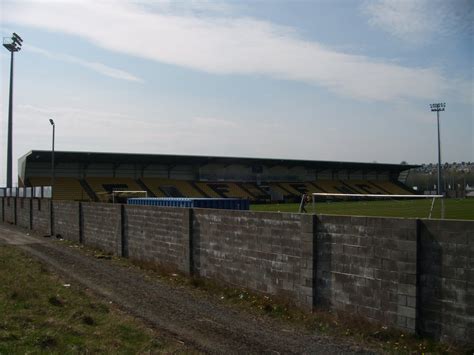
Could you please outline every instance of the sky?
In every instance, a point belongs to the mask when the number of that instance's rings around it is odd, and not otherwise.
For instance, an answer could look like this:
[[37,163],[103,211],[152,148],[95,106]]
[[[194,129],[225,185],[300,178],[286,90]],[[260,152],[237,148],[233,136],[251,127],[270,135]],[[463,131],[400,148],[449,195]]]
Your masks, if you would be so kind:
[[[56,124],[56,150],[202,155],[391,163],[428,163],[437,161],[437,137],[436,114],[430,111],[429,103],[446,102],[446,111],[440,114],[442,161],[474,161],[474,113],[473,64],[474,2],[467,0],[360,0],[263,0],[241,1],[199,0],[178,1],[162,0],[120,0],[46,1],[0,0],[0,29],[3,38],[17,32],[24,40],[22,50],[15,54],[14,77],[13,161],[33,149],[51,150],[52,131],[48,118],[53,118]],[[4,47],[1,53],[1,171],[6,163],[10,54]],[[0,173],[0,184],[5,185],[5,173]]]

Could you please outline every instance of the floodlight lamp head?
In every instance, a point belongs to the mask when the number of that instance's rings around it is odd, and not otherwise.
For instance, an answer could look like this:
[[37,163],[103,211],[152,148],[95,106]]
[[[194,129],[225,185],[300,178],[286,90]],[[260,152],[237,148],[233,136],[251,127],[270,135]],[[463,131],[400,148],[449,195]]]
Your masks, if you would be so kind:
[[3,40],[3,45],[8,51],[12,52],[16,52],[20,50],[21,48],[21,44],[14,39],[13,37],[4,37]]
[[13,37],[12,38],[12,42],[16,47],[21,48],[22,44],[17,38]]
[[446,104],[444,103],[432,103],[434,104],[430,104],[431,111],[433,112],[440,111],[444,111],[445,109]]
[[54,119],[49,119],[50,124],[53,126],[55,125],[54,121],[52,120]]
[[13,33],[12,39],[15,40],[16,40],[21,43],[22,42],[23,42],[22,38],[17,34],[14,32]]

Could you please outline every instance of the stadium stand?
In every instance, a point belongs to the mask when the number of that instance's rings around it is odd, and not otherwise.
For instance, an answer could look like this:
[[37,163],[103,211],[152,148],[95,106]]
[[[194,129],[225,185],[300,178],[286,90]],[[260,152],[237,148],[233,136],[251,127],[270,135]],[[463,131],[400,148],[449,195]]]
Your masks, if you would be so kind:
[[[393,164],[333,162],[269,159],[187,156],[75,152],[55,152],[55,167],[57,174],[54,199],[101,201],[108,201],[113,190],[138,191],[146,191],[149,197],[178,197],[245,198],[256,202],[273,201],[297,201],[303,193],[327,192],[331,193],[392,194],[409,194],[413,192],[398,179],[407,177],[407,170],[416,166]],[[19,159],[19,180],[26,186],[50,186],[50,151],[31,151]]]

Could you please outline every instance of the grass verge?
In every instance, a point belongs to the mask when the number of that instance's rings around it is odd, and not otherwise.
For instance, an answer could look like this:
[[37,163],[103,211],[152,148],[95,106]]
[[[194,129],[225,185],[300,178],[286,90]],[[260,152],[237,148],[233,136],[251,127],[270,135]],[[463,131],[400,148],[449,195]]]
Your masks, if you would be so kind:
[[[161,267],[157,264],[149,262],[142,262],[113,256],[94,249],[63,240],[65,247],[77,248],[78,252],[110,262],[128,268],[136,268],[145,273],[151,280],[155,279],[165,283],[172,287],[185,288],[200,297],[207,298],[211,300],[257,316],[268,316],[281,322],[282,327],[295,327],[319,334],[341,339],[362,349],[366,348],[385,353],[442,354],[474,354],[474,349],[450,343],[442,343],[432,339],[407,333],[391,328],[368,322],[360,318],[347,315],[334,313],[326,310],[316,310],[312,313],[305,312],[284,300],[248,291],[248,290],[225,285],[211,280],[197,277],[191,278]],[[153,343],[146,342],[142,350],[131,350],[122,352],[132,353],[153,352],[170,352],[170,346],[161,340],[157,341],[165,347],[153,348]],[[0,322],[0,344],[2,340],[2,326]],[[107,347],[102,347],[97,351],[104,351]],[[118,352],[112,348],[107,352]],[[2,260],[1,247],[0,249],[0,260]],[[0,345],[0,355],[3,349]]]
[[0,354],[53,353],[58,354],[77,353],[165,353],[185,351],[184,345],[173,339],[165,338],[136,319],[125,314],[111,305],[95,298],[74,285],[67,284],[51,273],[43,266],[14,247],[0,245]]
[[137,267],[148,273],[152,273],[155,277],[175,287],[184,287],[193,289],[204,297],[210,297],[216,301],[236,308],[244,312],[250,312],[258,316],[268,316],[282,322],[282,326],[302,327],[311,332],[343,339],[357,347],[368,348],[385,353],[438,354],[473,354],[474,349],[456,344],[441,342],[432,339],[411,334],[369,322],[361,318],[343,314],[339,314],[324,310],[316,310],[311,313],[305,312],[282,299],[263,295],[215,282],[211,280],[197,277],[190,278],[178,273],[172,273],[156,264],[120,258],[113,258],[114,262]]

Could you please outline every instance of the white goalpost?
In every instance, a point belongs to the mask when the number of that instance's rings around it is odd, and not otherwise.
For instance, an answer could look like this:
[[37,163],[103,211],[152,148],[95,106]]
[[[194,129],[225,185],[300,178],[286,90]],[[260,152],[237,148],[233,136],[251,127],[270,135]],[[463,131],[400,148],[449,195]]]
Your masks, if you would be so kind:
[[[444,195],[401,195],[379,194],[362,194],[328,193],[313,193],[309,194],[303,194],[301,199],[299,211],[303,213],[305,204],[312,202],[312,212],[316,214],[316,197],[320,196],[325,197],[330,197],[343,199],[344,198],[364,198],[377,200],[378,199],[394,200],[403,199],[432,199],[432,200],[428,216],[428,218],[431,218],[435,204],[436,199],[441,199],[441,219],[444,219]],[[309,195],[312,198],[308,199]]]

